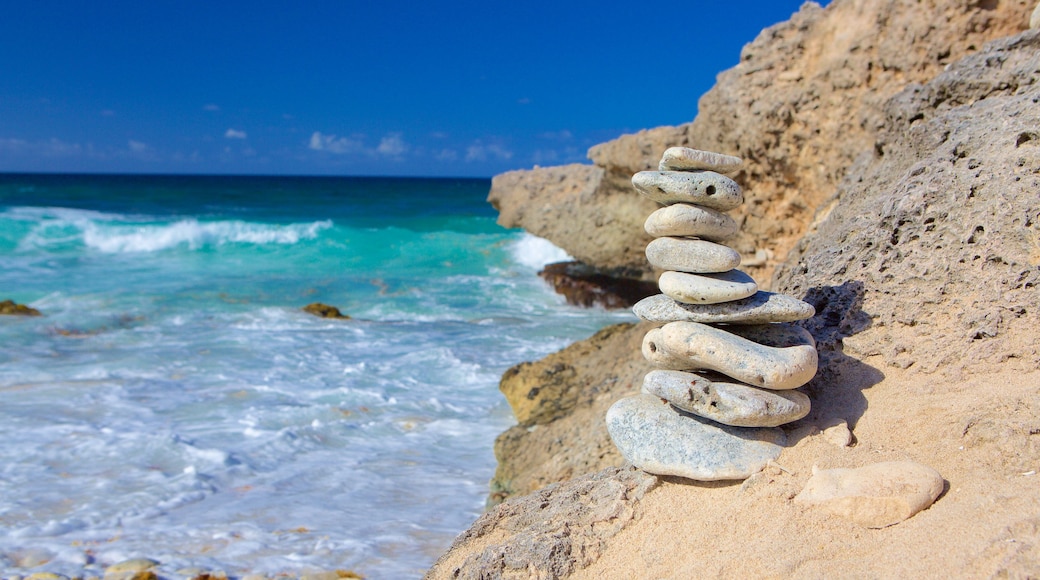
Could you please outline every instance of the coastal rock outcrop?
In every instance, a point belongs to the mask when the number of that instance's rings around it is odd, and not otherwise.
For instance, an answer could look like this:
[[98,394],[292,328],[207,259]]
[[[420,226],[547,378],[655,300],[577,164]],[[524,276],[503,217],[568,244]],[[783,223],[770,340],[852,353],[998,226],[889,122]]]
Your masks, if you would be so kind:
[[862,357],[880,354],[889,365],[928,372],[983,371],[1009,366],[1035,370],[1040,363],[1040,343],[1035,337],[1040,318],[1040,208],[1040,32],[1035,30],[990,44],[984,51],[959,61],[925,85],[912,85],[887,103],[885,128],[833,198],[820,208],[811,229],[777,273],[776,285],[795,296],[841,279],[858,280],[865,289],[862,309],[872,314],[868,329],[842,340],[844,351]]
[[511,172],[494,178],[489,200],[500,212],[499,223],[545,237],[577,259],[612,275],[646,276],[651,269],[642,252],[649,239],[638,226],[654,205],[629,194],[631,174],[656,168],[664,150],[671,144],[732,153],[744,158],[744,167],[734,178],[743,185],[746,202],[735,214],[743,229],[733,243],[756,278],[768,282],[773,268],[806,231],[817,206],[830,196],[856,158],[871,145],[884,123],[883,103],[910,83],[927,81],[955,61],[980,49],[985,42],[1025,30],[1035,3],[1024,0],[979,1],[835,0],[825,8],[808,1],[789,21],[767,28],[741,52],[739,65],[720,74],[716,86],[699,100],[697,118],[690,124],[644,130],[591,148],[588,155],[595,166],[575,165]]
[[[1040,561],[1040,493],[1036,484],[1040,464],[1039,313],[1040,295],[1040,182],[1040,117],[1040,30],[973,47],[979,53],[952,63],[968,47],[958,39],[944,62],[875,72],[928,83],[908,87],[869,117],[885,120],[858,143],[864,157],[835,171],[845,176],[836,194],[817,208],[806,207],[808,233],[778,270],[772,287],[813,304],[818,315],[800,323],[814,335],[820,355],[820,373],[803,390],[814,400],[811,413],[790,429],[781,465],[770,467],[742,485],[686,485],[665,478],[640,501],[640,517],[631,521],[587,567],[575,560],[570,577],[589,578],[624,575],[651,577],[836,576],[854,569],[865,576],[924,575],[953,568],[971,576],[1027,577]],[[814,464],[850,467],[910,459],[933,467],[952,483],[940,502],[901,524],[873,531],[868,542],[844,520],[802,508],[790,501],[804,488]],[[927,51],[928,37],[945,38],[952,34],[929,12],[927,25],[909,22],[922,17],[920,4],[883,2],[892,11],[877,22],[881,34],[869,43],[902,62]],[[566,438],[597,420],[589,406],[552,419],[552,446],[541,440],[539,453],[572,450],[568,461],[577,466],[588,440]],[[948,3],[938,13],[954,9],[989,20],[963,38],[998,25],[1022,29],[1032,5],[1001,3]],[[579,390],[595,383],[597,407],[631,393],[632,383],[606,382],[596,368],[587,368],[568,381]],[[811,155],[787,157],[788,176],[828,175]],[[876,16],[875,7],[837,0],[823,12],[856,8]],[[631,327],[626,342],[617,334],[608,341],[620,354],[640,333]],[[552,478],[546,457],[528,462],[545,482]],[[825,428],[844,424],[841,444],[830,443]],[[837,98],[849,119],[859,119],[858,109]],[[966,19],[951,18],[953,34],[964,34]],[[933,30],[913,46],[906,39],[930,26]],[[856,139],[833,141],[835,149],[854,148]],[[744,198],[754,205],[754,187],[748,179]],[[847,53],[822,51],[816,57],[847,58]],[[1007,21],[1009,11],[1019,12],[1019,23]],[[653,169],[649,159],[634,170]],[[773,139],[782,142],[790,138],[780,131]],[[630,365],[642,358],[632,350]]]

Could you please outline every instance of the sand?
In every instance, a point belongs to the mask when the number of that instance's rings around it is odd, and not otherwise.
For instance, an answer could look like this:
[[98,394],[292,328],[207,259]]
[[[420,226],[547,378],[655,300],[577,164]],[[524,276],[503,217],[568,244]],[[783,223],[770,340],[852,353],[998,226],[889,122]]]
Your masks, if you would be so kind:
[[[876,357],[863,360],[844,383],[857,389],[837,389],[832,398],[825,393],[813,393],[817,425],[845,418],[855,437],[852,447],[838,447],[806,421],[797,423],[777,464],[744,482],[705,484],[667,477],[641,501],[636,520],[611,539],[600,558],[573,578],[762,578],[1029,577],[1040,577],[1040,371],[1008,371],[955,378],[894,368]],[[937,469],[948,483],[934,505],[900,524],[882,529],[869,529],[792,501],[811,474],[811,468],[853,467],[893,460],[913,460]]]

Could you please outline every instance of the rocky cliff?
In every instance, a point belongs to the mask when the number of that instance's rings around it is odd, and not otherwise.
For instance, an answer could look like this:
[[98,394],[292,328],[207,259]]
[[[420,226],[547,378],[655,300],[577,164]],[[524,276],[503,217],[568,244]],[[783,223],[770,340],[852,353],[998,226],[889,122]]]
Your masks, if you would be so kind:
[[884,122],[883,102],[910,83],[928,81],[951,63],[979,49],[986,41],[1024,31],[1034,4],[1025,0],[835,0],[825,9],[810,1],[788,21],[768,28],[742,50],[739,65],[718,75],[717,85],[700,99],[697,118],[691,123],[642,131],[593,147],[588,153],[595,166],[574,165],[512,172],[495,177],[488,200],[500,211],[499,223],[507,227],[521,227],[556,244],[580,261],[615,274],[637,277],[650,271],[642,252],[650,238],[642,231],[642,222],[654,205],[631,194],[631,174],[656,167],[664,148],[681,145],[742,156],[746,166],[735,178],[744,186],[746,203],[734,213],[741,223],[741,236],[733,244],[746,258],[743,267],[764,283],[804,232],[817,206],[831,195],[856,157],[870,148]]
[[[942,3],[836,1],[825,10],[809,4],[789,22],[769,29],[745,50],[740,66],[719,76],[719,86],[703,98],[697,121],[685,128],[665,128],[626,137],[592,150],[603,179],[645,169],[666,145],[684,144],[742,155],[750,162],[739,176],[753,201],[744,213],[745,253],[779,244],[774,287],[814,303],[819,314],[805,323],[820,345],[821,371],[806,388],[815,405],[809,416],[788,428],[789,445],[776,466],[740,484],[698,484],[672,478],[634,481],[628,472],[606,470],[579,478],[582,469],[621,463],[598,426],[609,403],[637,389],[643,363],[634,344],[645,328],[616,327],[568,350],[591,361],[583,367],[563,355],[518,368],[502,380],[511,402],[548,383],[561,396],[502,436],[496,448],[501,464],[497,500],[559,480],[538,498],[509,498],[461,538],[431,572],[430,577],[526,577],[881,576],[954,570],[969,576],[1027,577],[1040,568],[1040,490],[1035,481],[1040,467],[1040,336],[1040,93],[1040,32],[1021,33],[984,46],[981,38],[1024,29],[1032,6],[1004,2]],[[934,506],[902,524],[867,534],[854,526],[792,503],[814,467],[847,467],[907,458],[933,466],[947,479],[947,488]],[[721,86],[771,71],[773,87],[754,98],[721,97]],[[536,552],[506,547],[532,545],[532,527],[519,521],[540,522]],[[618,503],[586,511],[609,487]],[[780,67],[781,54],[795,54],[804,68]],[[846,427],[853,433],[851,447],[829,433]],[[751,66],[759,57],[773,63],[771,70]],[[611,521],[605,511],[625,516]]]

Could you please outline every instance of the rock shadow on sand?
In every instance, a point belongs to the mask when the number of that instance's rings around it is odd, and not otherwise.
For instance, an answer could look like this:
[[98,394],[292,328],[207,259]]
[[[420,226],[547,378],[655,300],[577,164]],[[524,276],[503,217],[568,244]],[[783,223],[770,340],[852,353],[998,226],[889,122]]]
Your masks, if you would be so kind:
[[812,410],[805,418],[785,426],[788,433],[787,446],[792,446],[809,433],[803,426],[813,425],[822,428],[844,420],[852,430],[867,408],[867,399],[861,392],[884,380],[885,375],[879,370],[845,354],[842,339],[865,330],[871,326],[871,317],[862,308],[865,287],[861,281],[848,281],[838,286],[821,286],[810,288],[802,299],[815,307],[817,313],[812,318],[796,323],[808,330],[816,340],[819,357],[819,368],[814,378],[802,388],[812,401]]

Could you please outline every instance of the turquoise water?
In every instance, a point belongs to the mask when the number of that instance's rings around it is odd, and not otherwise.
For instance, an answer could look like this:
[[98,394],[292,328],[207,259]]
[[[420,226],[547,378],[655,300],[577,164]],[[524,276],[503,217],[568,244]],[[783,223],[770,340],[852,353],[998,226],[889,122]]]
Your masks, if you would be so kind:
[[[0,175],[0,296],[38,307],[44,318],[0,317],[0,570],[6,575],[44,571],[87,575],[121,559],[146,556],[160,560],[165,574],[191,565],[238,574],[352,568],[371,578],[416,578],[479,515],[494,468],[493,439],[514,421],[496,385],[503,370],[518,362],[539,358],[630,314],[570,308],[534,275],[540,266],[565,256],[545,241],[499,227],[485,199],[489,180],[333,178]],[[335,305],[354,318],[336,322],[305,315],[298,308],[315,300]]]

